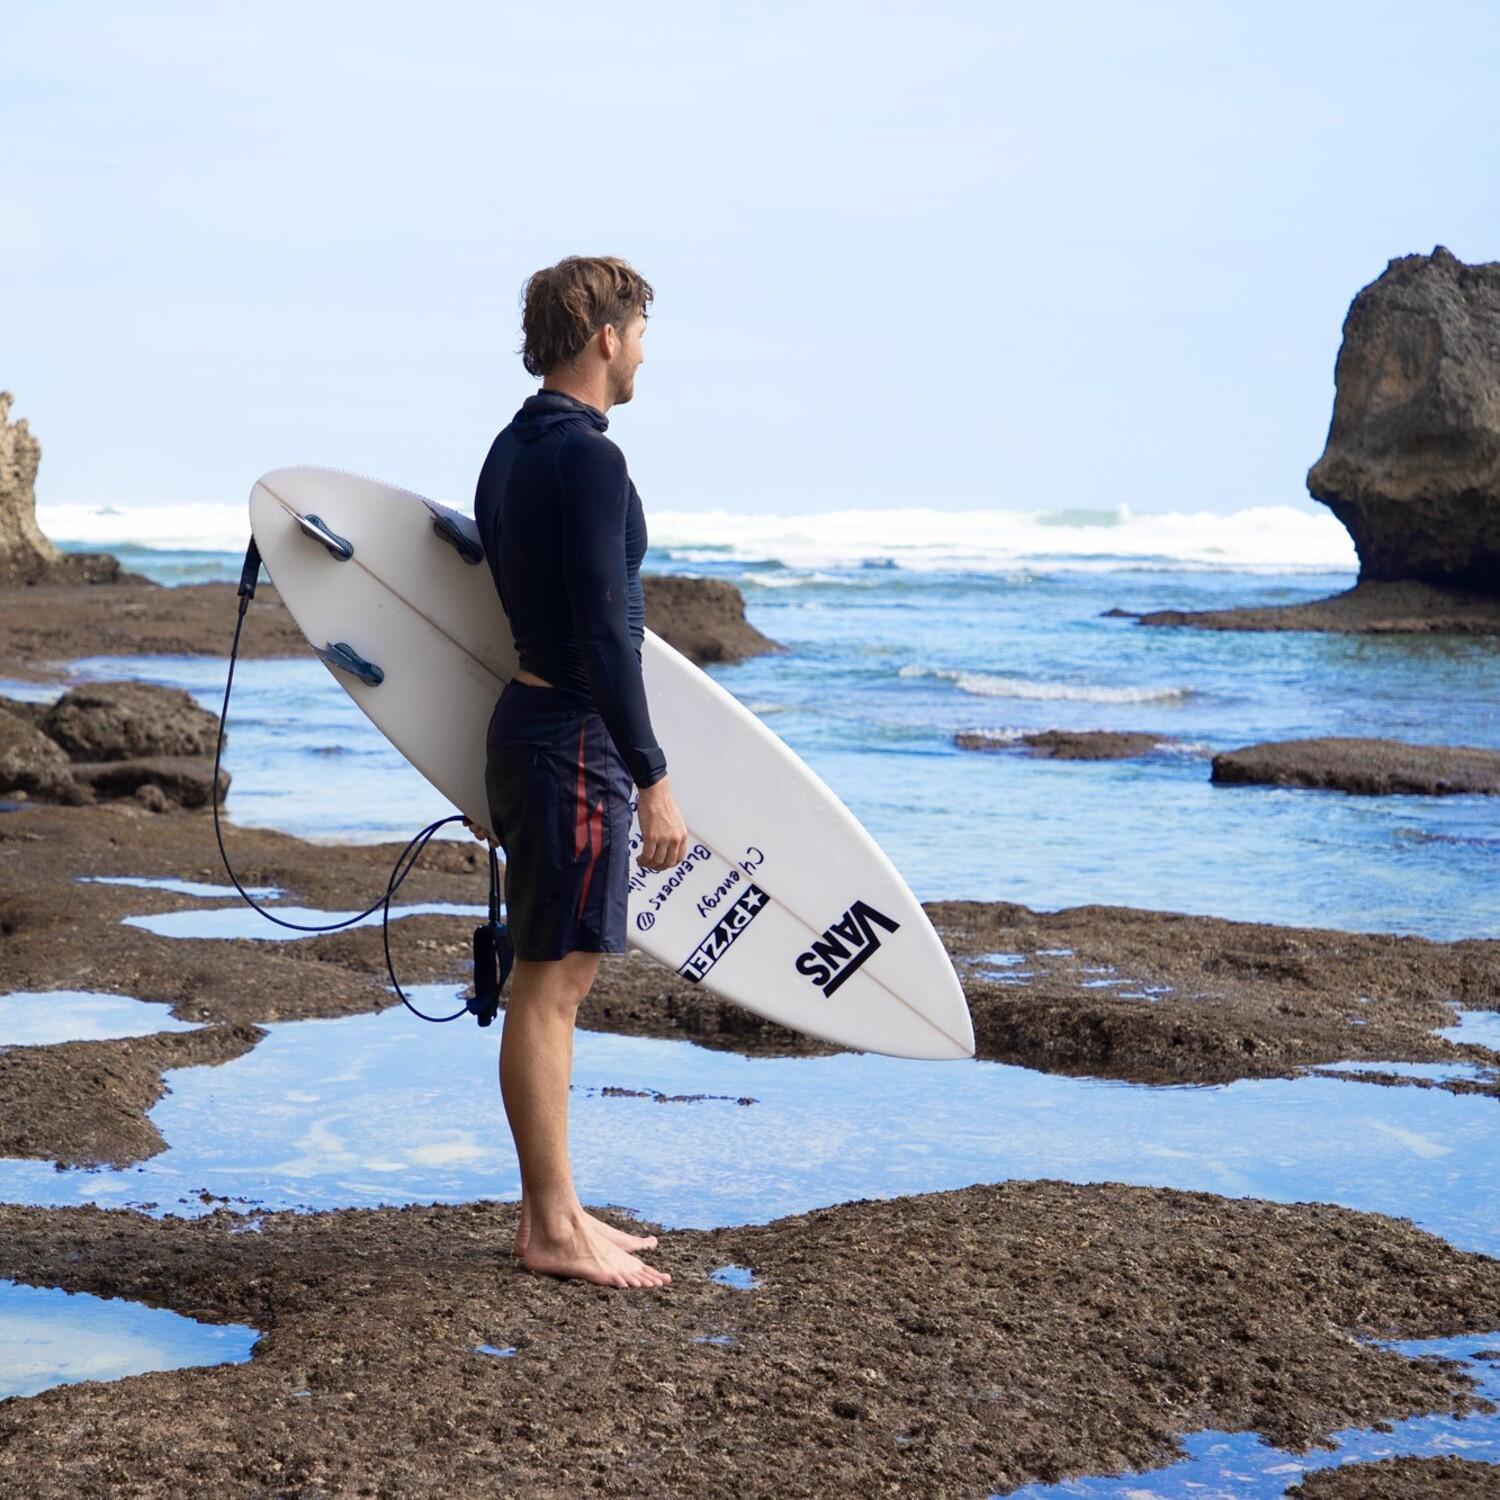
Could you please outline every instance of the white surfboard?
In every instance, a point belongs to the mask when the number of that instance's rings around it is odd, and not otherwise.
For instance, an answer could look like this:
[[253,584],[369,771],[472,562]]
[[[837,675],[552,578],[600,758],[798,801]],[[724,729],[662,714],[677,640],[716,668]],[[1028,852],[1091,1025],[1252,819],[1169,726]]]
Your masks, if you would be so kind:
[[[653,726],[668,758],[674,795],[689,830],[689,855],[665,873],[631,867],[629,941],[681,975],[762,1016],[841,1046],[913,1058],[964,1058],[974,1051],[971,1019],[958,977],[931,922],[884,852],[820,778],[758,718],[687,658],[647,630],[641,659]],[[491,827],[484,777],[487,729],[495,701],[517,666],[510,631],[471,516],[371,479],[313,466],[268,472],[251,490],[251,527],[267,571],[302,632],[361,710],[444,797],[480,827]]]

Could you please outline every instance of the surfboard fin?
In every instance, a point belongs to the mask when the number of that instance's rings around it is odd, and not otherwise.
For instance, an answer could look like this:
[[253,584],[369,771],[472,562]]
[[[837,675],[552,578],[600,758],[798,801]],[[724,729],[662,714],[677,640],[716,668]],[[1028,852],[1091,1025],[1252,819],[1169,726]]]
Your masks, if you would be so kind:
[[317,541],[338,561],[350,560],[355,553],[352,543],[337,534],[316,513],[296,516],[297,524],[304,534]]
[[429,505],[428,509],[432,519],[432,528],[435,534],[454,548],[465,563],[475,566],[485,560],[482,545],[463,531],[450,516],[435,506]]
[[379,666],[363,658],[345,642],[329,643],[325,648],[315,648],[315,654],[329,666],[355,676],[370,686],[380,685],[384,678],[384,672]]

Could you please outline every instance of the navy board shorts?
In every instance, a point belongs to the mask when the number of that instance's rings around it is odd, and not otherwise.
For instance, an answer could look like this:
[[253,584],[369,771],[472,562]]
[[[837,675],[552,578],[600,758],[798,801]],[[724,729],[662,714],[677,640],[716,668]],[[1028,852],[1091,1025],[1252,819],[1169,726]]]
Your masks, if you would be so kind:
[[487,735],[486,786],[493,835],[505,851],[504,890],[508,926],[518,960],[558,961],[572,951],[619,953],[625,952],[634,782],[600,715],[563,691],[512,679],[505,686],[492,713]]

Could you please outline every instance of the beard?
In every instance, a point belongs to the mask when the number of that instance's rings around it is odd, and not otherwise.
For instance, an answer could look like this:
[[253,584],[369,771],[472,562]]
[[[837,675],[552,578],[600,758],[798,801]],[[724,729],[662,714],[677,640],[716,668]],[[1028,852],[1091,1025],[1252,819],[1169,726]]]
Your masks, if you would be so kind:
[[632,371],[632,374],[623,378],[623,384],[613,381],[611,383],[611,405],[618,405],[628,403],[633,395],[634,375]]

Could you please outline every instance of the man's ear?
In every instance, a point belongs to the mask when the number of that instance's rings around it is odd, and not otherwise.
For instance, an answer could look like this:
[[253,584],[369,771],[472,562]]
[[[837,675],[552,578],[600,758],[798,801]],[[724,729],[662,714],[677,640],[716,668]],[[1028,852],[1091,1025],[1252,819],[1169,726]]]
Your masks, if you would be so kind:
[[606,359],[610,360],[618,353],[620,346],[620,339],[617,331],[613,324],[607,323],[600,328],[601,352]]

